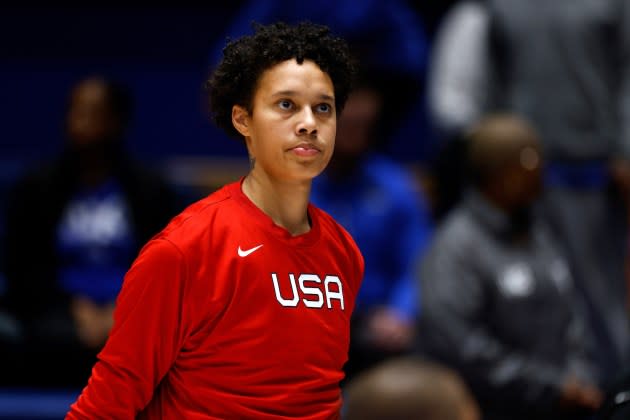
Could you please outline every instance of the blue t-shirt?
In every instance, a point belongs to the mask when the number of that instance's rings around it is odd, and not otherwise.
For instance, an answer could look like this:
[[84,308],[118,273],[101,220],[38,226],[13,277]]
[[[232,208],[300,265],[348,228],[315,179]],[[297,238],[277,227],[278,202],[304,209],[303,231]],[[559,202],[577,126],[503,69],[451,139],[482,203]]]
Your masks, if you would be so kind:
[[430,214],[422,195],[407,172],[397,163],[387,158],[373,156],[365,161],[353,177],[342,182],[332,181],[325,173],[314,179],[311,196],[312,202],[330,214],[350,232],[364,256],[365,264],[365,275],[357,300],[357,312],[364,312],[377,305],[385,305],[395,310],[403,317],[411,319],[418,315],[417,304],[419,297],[414,274],[416,264],[428,242],[433,230]]
[[106,303],[115,300],[122,284],[123,277],[134,256],[136,245],[129,209],[119,183],[112,178],[95,188],[81,190],[71,197],[64,210],[56,231],[56,250],[60,261],[58,275],[58,280],[62,289],[72,295],[81,295],[99,303]]

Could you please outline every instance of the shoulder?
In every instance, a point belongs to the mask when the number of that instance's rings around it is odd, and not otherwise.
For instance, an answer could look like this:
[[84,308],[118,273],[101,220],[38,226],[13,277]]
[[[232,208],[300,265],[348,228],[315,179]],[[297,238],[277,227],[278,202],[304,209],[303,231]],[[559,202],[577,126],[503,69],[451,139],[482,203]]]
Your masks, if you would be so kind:
[[320,229],[322,230],[322,234],[326,237],[339,240],[345,242],[353,241],[352,237],[346,229],[342,226],[328,213],[322,209],[312,204],[308,207],[312,213],[313,220],[320,224]]
[[[68,191],[74,183],[75,178],[70,168],[59,159],[54,161],[39,162],[21,170],[14,176],[13,181],[6,186],[6,202],[9,210],[14,209],[20,213],[26,209],[37,212],[48,213],[66,198]],[[19,214],[16,216],[24,216]]]
[[[14,188],[19,189],[21,188],[46,187],[50,186],[58,182],[62,175],[65,175],[70,172],[69,166],[64,159],[59,158],[55,160],[49,161],[33,162],[32,166],[26,167],[17,174],[15,178]],[[68,174],[65,178],[69,178]]]
[[206,197],[190,205],[171,220],[169,224],[159,233],[154,237],[168,240],[184,252],[197,246],[202,242],[209,243],[208,240],[215,236],[223,229],[226,229],[232,224],[239,219],[239,209],[232,196],[227,185]]
[[349,253],[356,263],[363,264],[363,258],[359,249],[352,236],[345,228],[335,221],[333,217],[323,210],[311,204],[310,208],[313,213],[313,219],[317,221],[320,225],[322,238],[328,246],[332,248],[334,252],[342,252],[345,254]]
[[358,293],[359,288],[364,276],[365,264],[363,256],[359,248],[349,232],[333,219],[329,214],[311,204],[310,208],[313,213],[313,219],[317,221],[320,225],[321,233],[321,238],[318,244],[323,245],[323,252],[333,256],[347,272],[350,276],[350,283],[354,289],[354,293]]
[[474,252],[480,238],[480,230],[472,215],[465,206],[460,206],[454,209],[440,225],[436,229],[431,248],[433,252],[446,253],[450,255],[469,255]]

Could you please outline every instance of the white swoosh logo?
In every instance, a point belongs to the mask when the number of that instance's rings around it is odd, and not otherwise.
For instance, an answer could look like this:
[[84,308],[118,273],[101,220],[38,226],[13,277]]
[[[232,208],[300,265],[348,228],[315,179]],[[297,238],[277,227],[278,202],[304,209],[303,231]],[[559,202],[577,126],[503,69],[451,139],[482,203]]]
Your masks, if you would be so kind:
[[242,250],[240,246],[240,244],[237,251],[239,256],[241,257],[245,257],[249,255],[257,250],[263,246],[263,244],[262,244],[247,250]]

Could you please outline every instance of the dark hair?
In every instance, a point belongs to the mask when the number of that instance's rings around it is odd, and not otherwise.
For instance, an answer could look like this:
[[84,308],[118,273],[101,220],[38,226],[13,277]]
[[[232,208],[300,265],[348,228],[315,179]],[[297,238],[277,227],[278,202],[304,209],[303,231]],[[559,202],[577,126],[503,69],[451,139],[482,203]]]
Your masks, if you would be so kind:
[[257,83],[263,72],[281,62],[295,58],[300,65],[305,59],[314,61],[332,79],[335,96],[335,103],[337,114],[341,112],[351,89],[356,65],[346,42],[342,39],[331,35],[328,27],[307,22],[303,22],[293,26],[280,22],[265,26],[254,23],[254,35],[244,36],[228,43],[223,50],[223,59],[206,83],[206,87],[209,93],[209,102],[212,118],[216,124],[232,137],[241,138],[240,134],[233,126],[231,117],[233,105],[243,106],[251,113],[253,95]]

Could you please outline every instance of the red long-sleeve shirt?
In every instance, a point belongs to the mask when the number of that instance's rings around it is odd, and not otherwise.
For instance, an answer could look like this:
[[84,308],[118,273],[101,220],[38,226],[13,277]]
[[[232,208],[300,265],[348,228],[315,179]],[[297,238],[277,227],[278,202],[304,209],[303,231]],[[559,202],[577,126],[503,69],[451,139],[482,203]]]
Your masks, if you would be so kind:
[[337,418],[341,404],[339,383],[349,344],[349,321],[363,273],[363,259],[350,235],[325,213],[310,204],[308,211],[313,226],[308,233],[294,237],[276,225],[242,193],[240,183],[233,183],[194,204],[177,217],[158,235],[146,245],[128,272],[117,300],[113,329],[86,387],[67,415],[67,419],[129,418],[162,419],[282,419],[287,418],[320,419]]

